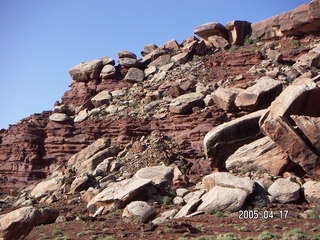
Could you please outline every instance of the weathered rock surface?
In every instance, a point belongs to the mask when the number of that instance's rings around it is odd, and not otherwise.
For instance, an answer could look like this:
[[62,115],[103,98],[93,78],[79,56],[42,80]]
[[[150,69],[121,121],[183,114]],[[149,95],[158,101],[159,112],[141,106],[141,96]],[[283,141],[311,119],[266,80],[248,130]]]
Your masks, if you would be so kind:
[[128,58],[137,59],[137,56],[133,53],[129,51],[119,51],[118,53],[118,57],[121,58]]
[[204,211],[208,213],[211,213],[217,211],[236,211],[240,209],[243,205],[248,195],[249,194],[245,191],[241,189],[237,188],[229,188],[225,187],[215,186],[215,187],[211,189],[208,193],[204,194],[201,198],[202,202],[197,209],[199,211]]
[[171,61],[179,64],[184,64],[188,61],[189,57],[189,53],[187,52],[183,52],[181,53],[176,55],[171,58]]
[[309,181],[302,185],[302,189],[304,194],[305,199],[311,204],[316,205],[320,205],[320,182],[313,181]]
[[247,172],[251,171],[260,172],[268,172],[274,175],[278,175],[282,174],[284,169],[288,165],[289,161],[288,155],[283,152],[281,148],[268,137],[264,137],[253,142],[245,145],[241,147],[233,154],[226,160],[226,167],[229,171],[231,170],[234,172]]
[[154,167],[149,167],[143,168],[137,171],[134,177],[138,179],[151,180],[154,185],[159,187],[162,186],[170,184],[172,184],[173,174],[174,169],[172,167],[158,166],[152,166]]
[[261,116],[265,114],[267,110],[262,110],[255,112],[231,121],[220,125],[214,128],[205,135],[204,142],[204,146],[206,157],[210,161],[212,166],[221,169],[225,169],[225,162],[228,157],[232,154],[240,147],[245,144],[249,143],[257,139],[261,135],[259,126],[258,122]]
[[3,215],[0,215],[0,238],[4,240],[15,240],[24,239],[29,233],[32,229],[34,227],[41,224],[51,223],[55,222],[56,219],[59,215],[59,211],[55,209],[51,209],[47,208],[43,209],[37,209],[33,207],[23,207]]
[[226,48],[229,46],[229,43],[224,37],[215,35],[214,36],[210,36],[207,41],[212,47],[224,50]]
[[251,23],[250,23],[246,21],[242,21],[236,20],[237,21],[228,22],[226,25],[226,29],[228,30],[229,36],[229,40],[230,44],[235,45],[243,45],[244,43],[245,38],[250,36],[252,31],[251,27]]
[[200,199],[196,199],[194,200],[190,200],[186,205],[182,207],[179,211],[174,217],[175,218],[179,218],[184,217],[194,212],[198,207],[201,204],[202,200]]
[[88,211],[93,215],[100,207],[104,207],[103,213],[110,211],[114,207],[124,207],[124,205],[134,200],[135,197],[142,193],[144,189],[153,182],[149,179],[137,179],[131,178],[133,179],[124,180],[120,182],[115,183],[105,189],[97,195],[91,199],[87,206]]
[[122,217],[131,219],[132,220],[144,223],[145,221],[146,223],[148,219],[156,214],[156,209],[147,203],[143,201],[134,201],[129,204],[126,207],[123,212]]
[[243,90],[244,89],[232,88],[224,88],[220,87],[215,91],[213,92],[212,97],[216,105],[226,111],[230,111],[234,110],[235,106],[235,104],[234,102],[236,98]]
[[187,93],[189,94],[184,94],[174,99],[170,104],[170,109],[169,107],[170,112],[174,113],[183,114],[188,114],[192,112],[192,108],[195,107],[203,107],[204,105],[203,98],[205,97],[200,93]]
[[127,81],[135,82],[139,82],[143,81],[144,77],[144,71],[141,70],[137,68],[130,68],[127,73],[124,79]]
[[218,173],[213,173],[204,177],[202,181],[203,186],[205,190],[209,191],[216,186],[224,187],[229,188],[237,188],[242,190],[250,194],[253,192],[254,188],[254,181],[250,180],[251,179],[242,178],[238,177],[226,172],[216,172]]
[[30,197],[36,197],[37,195],[50,194],[60,189],[64,182],[64,176],[58,176],[41,182],[36,185],[34,189],[30,192]]
[[228,39],[228,33],[226,29],[222,24],[214,22],[212,22],[210,23],[204,24],[200,26],[197,27],[194,31],[195,34],[202,38],[206,40],[209,38],[207,37],[213,36],[215,35],[220,36],[226,39]]
[[49,120],[56,122],[65,122],[71,120],[71,119],[67,114],[63,113],[53,113],[49,118]]
[[106,91],[103,91],[99,93],[91,99],[91,101],[95,107],[99,107],[103,105],[108,104],[112,98],[111,93],[110,95],[109,91],[105,90]]
[[281,14],[251,25],[252,29],[252,38],[258,38],[267,39],[275,37],[281,37],[285,35],[296,35],[306,33],[315,32],[320,29],[320,24],[319,22],[320,16],[319,12],[320,4],[318,0],[311,2],[307,4],[304,4],[291,11]]
[[116,73],[116,70],[114,66],[109,64],[107,65],[105,65],[102,69],[100,75],[101,78],[105,78],[105,79],[114,77]]
[[264,77],[262,78],[257,80],[257,83],[243,91],[236,97],[235,101],[235,105],[240,108],[243,109],[249,109],[254,110],[263,108],[268,107],[273,100],[280,94],[282,90],[282,86],[281,82],[278,81],[268,77]]
[[95,79],[99,77],[101,70],[103,67],[103,61],[100,59],[96,59],[98,60],[86,61],[88,62],[83,62],[69,70],[69,73],[71,77],[74,81],[83,81],[85,82],[90,80],[91,79]]
[[269,187],[268,191],[271,196],[277,201],[283,203],[287,203],[297,201],[300,197],[300,186],[298,183],[292,182],[288,179],[281,178],[277,180]]

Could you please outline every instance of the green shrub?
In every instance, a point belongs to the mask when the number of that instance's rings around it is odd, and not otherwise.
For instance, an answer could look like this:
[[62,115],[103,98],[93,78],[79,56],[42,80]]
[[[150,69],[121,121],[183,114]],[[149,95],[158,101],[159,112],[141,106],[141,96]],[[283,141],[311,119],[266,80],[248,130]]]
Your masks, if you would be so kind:
[[265,231],[261,233],[258,237],[259,240],[273,240],[280,239],[281,237],[280,235],[266,231]]
[[307,238],[307,236],[305,232],[302,230],[297,228],[295,229],[294,229],[290,231],[285,234],[286,238],[284,239],[293,240],[302,240]]
[[220,234],[217,238],[217,240],[240,240],[239,236],[238,238],[234,233],[227,233],[223,234]]

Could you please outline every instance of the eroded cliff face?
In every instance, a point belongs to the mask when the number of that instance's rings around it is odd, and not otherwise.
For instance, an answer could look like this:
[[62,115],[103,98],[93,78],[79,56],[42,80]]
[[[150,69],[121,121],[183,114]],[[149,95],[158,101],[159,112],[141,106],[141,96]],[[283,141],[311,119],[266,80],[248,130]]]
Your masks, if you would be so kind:
[[[225,111],[214,101],[213,92],[218,88],[230,87],[244,90],[252,86],[252,82],[267,74],[286,84],[304,73],[290,68],[302,54],[306,53],[311,49],[309,45],[313,37],[300,39],[298,47],[289,42],[298,40],[285,39],[276,46],[280,54],[275,61],[277,65],[280,58],[281,69],[267,68],[274,64],[271,60],[270,50],[275,51],[273,43],[263,42],[238,49],[235,45],[229,48],[233,44],[242,44],[248,32],[252,32],[262,39],[319,31],[319,1],[314,1],[309,4],[303,5],[292,11],[251,25],[243,21],[235,21],[227,24],[226,28],[220,24],[207,24],[196,29],[200,39],[192,36],[179,45],[174,39],[159,47],[152,45],[145,46],[142,59],[137,59],[135,54],[125,51],[119,52],[119,64],[115,65],[114,59],[104,58],[83,63],[69,70],[73,80],[68,91],[62,97],[61,103],[55,104],[54,112],[48,111],[28,117],[0,132],[0,192],[10,191],[44,178],[60,165],[64,165],[72,155],[77,153],[96,140],[102,137],[121,150],[129,149],[135,141],[155,133],[171,137],[175,144],[162,147],[170,152],[167,158],[157,152],[150,154],[150,161],[158,158],[167,163],[184,162],[186,173],[203,173],[211,170],[210,164],[205,158],[203,143],[204,137],[209,130],[218,125],[248,113],[247,109],[238,108],[232,112]],[[149,161],[145,160],[141,165],[147,166]],[[203,31],[206,37],[201,38]]]

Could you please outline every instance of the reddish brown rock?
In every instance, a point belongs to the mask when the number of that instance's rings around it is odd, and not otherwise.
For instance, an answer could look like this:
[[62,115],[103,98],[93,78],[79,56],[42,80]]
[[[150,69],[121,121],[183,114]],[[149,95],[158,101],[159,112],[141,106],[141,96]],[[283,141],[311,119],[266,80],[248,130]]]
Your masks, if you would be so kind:
[[228,47],[229,46],[229,42],[223,37],[219,36],[214,35],[216,36],[210,36],[207,41],[211,47],[214,47],[220,49],[224,49]]
[[267,39],[275,37],[281,37],[284,35],[294,35],[313,32],[319,31],[320,27],[320,0],[316,0],[306,4],[304,4],[291,11],[284,13],[251,25],[252,29],[252,38],[258,38]]
[[118,57],[121,58],[128,58],[137,59],[137,57],[134,53],[127,51],[119,51],[118,53]]
[[180,49],[179,45],[176,40],[173,39],[169,41],[159,48],[164,48],[176,51]]
[[226,111],[231,111],[235,109],[235,104],[234,102],[237,96],[243,91],[242,89],[234,88],[223,88],[221,87],[214,91],[212,95],[214,101],[216,105]]
[[184,91],[178,86],[171,86],[168,91],[169,95],[174,98],[178,97],[184,93]]
[[103,66],[103,61],[100,59],[96,59],[98,60],[95,60],[84,62],[81,63],[69,70],[69,73],[71,77],[74,81],[89,81],[90,79],[94,79],[99,78],[100,73]]
[[245,38],[250,36],[252,31],[251,27],[251,23],[250,23],[246,21],[242,21],[236,20],[237,21],[228,22],[226,26],[226,28],[228,31],[229,36],[229,40],[230,44],[235,45],[243,45],[244,43]]

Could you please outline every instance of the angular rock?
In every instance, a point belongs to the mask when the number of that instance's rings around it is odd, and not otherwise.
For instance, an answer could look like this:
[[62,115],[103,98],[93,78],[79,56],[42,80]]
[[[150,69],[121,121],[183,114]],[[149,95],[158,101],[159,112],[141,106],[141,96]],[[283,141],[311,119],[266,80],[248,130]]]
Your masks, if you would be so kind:
[[190,192],[188,189],[184,188],[178,188],[176,191],[177,196],[183,197]]
[[178,196],[173,199],[173,204],[178,205],[183,205],[184,203],[184,201],[182,197]]
[[91,144],[79,152],[73,155],[68,161],[67,165],[70,169],[76,162],[80,161],[81,162],[85,160],[85,159],[89,159],[91,157],[96,153],[104,149],[108,144],[103,138],[99,138]]
[[250,36],[252,32],[251,25],[252,24],[246,21],[241,21],[237,20],[235,21],[229,22],[226,24],[226,28],[228,32],[229,36],[229,40],[230,44],[235,45],[243,45],[244,43],[245,38]]
[[238,172],[247,172],[251,171],[260,172],[268,172],[274,175],[278,175],[282,174],[289,161],[288,155],[283,152],[281,148],[268,137],[264,137],[241,147],[233,154],[226,160],[226,167],[229,171]]
[[256,109],[268,107],[273,100],[281,93],[282,89],[282,83],[278,81],[268,77],[263,77],[258,80],[256,84],[248,88],[237,96],[235,100],[235,105],[240,108],[243,109],[256,110]]
[[172,184],[173,174],[173,169],[172,167],[158,166],[155,166],[151,167],[146,167],[139,170],[138,170],[134,176],[135,178],[140,179],[151,180],[153,184],[160,187],[165,185]]
[[161,48],[165,48],[176,51],[180,49],[179,45],[176,40],[173,39],[169,41],[162,46],[161,47]]
[[109,65],[105,65],[102,69],[100,75],[101,78],[106,79],[114,77],[116,73],[116,69],[113,65],[107,64]]
[[45,194],[49,195],[54,192],[58,190],[62,187],[63,184],[65,179],[64,176],[58,176],[47,180],[45,180],[37,184],[34,189],[30,192],[29,196],[34,198],[38,195]]
[[291,115],[290,118],[294,121],[298,128],[302,131],[304,135],[309,141],[312,145],[312,149],[319,155],[320,151],[320,117],[313,117],[305,116]]
[[137,59],[137,56],[133,53],[129,51],[119,51],[118,53],[118,57],[121,58],[128,58]]
[[53,223],[59,215],[59,211],[55,209],[50,209],[48,208],[39,210],[33,207],[23,207],[3,215],[0,215],[0,238],[4,240],[18,240],[23,239],[31,232],[32,228],[38,225],[42,224]]
[[175,218],[179,218],[184,217],[194,212],[201,203],[203,201],[200,199],[196,199],[198,200],[193,200],[188,202],[185,206],[182,207],[179,211],[174,217]]
[[196,192],[191,192],[185,195],[184,198],[183,198],[186,203],[189,203],[190,201],[199,200],[206,192],[206,191],[202,189],[203,190],[194,191]]
[[171,57],[169,54],[165,54],[160,56],[149,64],[148,67],[150,67],[154,66],[158,68],[169,63],[170,63]]
[[124,207],[128,203],[134,200],[134,198],[140,195],[146,187],[151,186],[149,185],[153,182],[149,179],[136,179],[133,178],[125,180],[115,183],[108,187],[91,199],[89,203],[87,204],[87,208],[90,214],[94,214],[101,205],[105,207],[102,213],[106,213],[114,207]]
[[143,223],[147,222],[148,219],[156,214],[156,212],[155,208],[151,206],[147,203],[142,201],[134,201],[127,205],[123,212],[122,217],[129,218],[129,219],[137,221]]
[[156,73],[157,69],[155,66],[151,66],[151,67],[146,68],[144,72],[146,78],[147,76],[148,78],[148,76],[153,74]]
[[124,79],[127,81],[132,82],[142,82],[144,78],[144,71],[141,70],[137,68],[130,68],[127,73]]
[[105,90],[101,92],[94,96],[91,100],[91,101],[96,108],[109,103],[111,101],[112,97],[109,91]]
[[110,146],[100,151],[99,151],[90,157],[88,158],[77,159],[79,160],[72,166],[72,169],[78,174],[76,175],[80,175],[84,173],[91,173],[96,169],[98,165],[106,159],[117,155],[119,151],[117,147]]
[[202,202],[197,209],[197,211],[204,211],[208,213],[212,213],[216,211],[236,211],[240,209],[243,205],[248,195],[249,194],[245,191],[241,189],[235,188],[229,188],[225,187],[215,186],[215,187],[211,189],[208,193],[204,194],[201,198]]
[[188,62],[189,57],[189,53],[187,52],[183,52],[181,53],[176,55],[171,58],[171,62],[172,61],[179,64],[184,64]]
[[113,58],[109,57],[104,57],[99,60],[102,60],[102,64],[103,66],[107,65],[111,65],[114,66],[115,64],[115,60]]
[[194,31],[195,34],[202,38],[206,40],[208,40],[208,37],[213,36],[215,35],[220,36],[226,39],[228,39],[228,33],[226,29],[222,24],[214,22],[212,22],[210,23],[204,24],[200,26],[197,27]]
[[302,188],[304,195],[305,198],[310,204],[319,206],[320,204],[320,182],[313,181],[309,181],[302,185]]
[[202,181],[205,190],[209,191],[216,186],[231,188],[237,188],[242,190],[250,194],[253,192],[254,188],[254,181],[250,180],[251,179],[242,178],[235,176],[230,173],[224,172],[216,172],[218,173],[213,173],[204,177]]
[[87,190],[90,186],[90,178],[88,176],[84,175],[84,176],[79,177],[75,179],[72,183],[70,187],[70,192],[72,193],[79,192],[85,190]]
[[282,53],[281,53],[276,50],[274,50],[268,49],[266,53],[267,57],[274,62],[276,62],[281,61],[283,56]]
[[288,154],[290,158],[290,160],[299,165],[308,173],[315,176],[320,177],[320,157],[313,152],[313,151],[299,134],[299,133],[291,124],[288,120],[283,117],[278,116],[270,119],[264,122],[263,127],[263,131],[275,142],[280,146],[282,150]]
[[169,95],[173,98],[176,98],[182,95],[184,92],[179,86],[170,86],[169,90],[168,91]]
[[226,111],[231,111],[235,109],[235,105],[234,102],[237,96],[243,91],[245,91],[243,89],[233,88],[225,88],[219,87],[218,89],[213,92],[212,97],[216,105]]
[[98,60],[95,60],[84,62],[81,63],[69,70],[69,73],[71,77],[74,81],[83,81],[85,82],[90,80],[99,78],[100,73],[103,66],[103,61],[100,59],[96,59]]
[[75,116],[74,121],[76,123],[81,122],[87,119],[89,115],[88,114],[87,110],[85,109],[81,111]]
[[163,223],[167,220],[172,219],[178,212],[178,210],[176,209],[172,209],[174,210],[169,210],[164,212],[160,215],[161,216],[157,218],[152,221],[153,224],[159,224]]
[[70,121],[71,118],[66,114],[64,113],[52,113],[54,114],[50,115],[49,120],[56,122],[63,122]]
[[157,45],[153,44],[148,44],[150,45],[145,45],[144,47],[144,51],[142,52],[142,56],[146,56],[145,55],[150,53],[157,49],[158,47]]
[[309,51],[309,52],[304,54],[299,57],[293,67],[298,68],[302,67],[309,68],[316,67],[314,68],[319,68],[320,66],[320,44],[314,48]]
[[232,154],[240,147],[253,141],[257,139],[261,136],[260,130],[258,122],[261,116],[263,116],[266,112],[266,110],[261,110],[256,112],[255,112],[220,125],[214,128],[205,135],[204,142],[204,146],[206,157],[210,161],[212,166],[222,170],[225,168],[225,162],[228,157]]
[[139,65],[139,61],[137,59],[131,58],[120,58],[119,60],[119,64],[122,66],[130,68],[131,67],[138,67]]
[[209,44],[213,47],[220,49],[222,49],[222,50],[228,47],[229,46],[229,42],[223,37],[219,36],[212,36],[208,37],[208,40],[207,40]]
[[204,105],[203,99],[204,97],[202,94],[198,93],[187,93],[189,94],[184,94],[174,99],[170,104],[169,111],[173,113],[182,114],[188,114],[192,112],[192,108],[195,107],[203,107]]
[[269,188],[268,191],[271,196],[273,196],[276,201],[283,203],[288,203],[296,201],[300,198],[300,185],[297,183],[289,181],[288,179],[280,178],[281,179],[277,179]]

